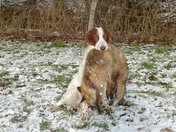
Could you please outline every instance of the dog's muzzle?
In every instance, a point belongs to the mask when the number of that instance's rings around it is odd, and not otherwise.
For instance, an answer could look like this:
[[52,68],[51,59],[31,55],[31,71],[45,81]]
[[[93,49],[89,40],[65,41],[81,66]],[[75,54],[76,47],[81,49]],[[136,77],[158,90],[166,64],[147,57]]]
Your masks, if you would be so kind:
[[101,50],[103,51],[107,48],[105,46],[101,46],[100,49]]

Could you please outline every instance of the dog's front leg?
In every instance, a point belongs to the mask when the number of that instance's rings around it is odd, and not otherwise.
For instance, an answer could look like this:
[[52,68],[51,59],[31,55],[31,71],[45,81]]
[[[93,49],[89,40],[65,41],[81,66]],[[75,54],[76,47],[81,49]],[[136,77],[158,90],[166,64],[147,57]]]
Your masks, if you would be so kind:
[[101,91],[100,95],[102,96],[102,102],[103,106],[108,107],[109,105],[106,92],[107,86],[107,84],[105,83],[103,84],[101,84],[102,93]]
[[80,111],[81,119],[84,120],[88,120],[90,118],[91,110],[90,106],[85,102],[87,101],[83,101],[80,105]]
[[106,91],[107,91],[107,83],[105,83],[101,85],[102,93],[100,93],[102,97],[102,103],[105,111],[109,113],[110,111],[111,113],[111,108],[109,104]]

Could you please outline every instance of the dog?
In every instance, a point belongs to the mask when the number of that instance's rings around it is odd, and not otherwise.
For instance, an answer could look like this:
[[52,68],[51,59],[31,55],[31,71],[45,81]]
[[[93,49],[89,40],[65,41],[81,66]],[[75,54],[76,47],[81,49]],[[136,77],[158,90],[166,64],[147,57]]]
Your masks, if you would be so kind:
[[100,113],[102,108],[102,106],[109,109],[109,105],[117,105],[123,99],[126,89],[126,84],[128,77],[128,68],[127,61],[124,54],[120,49],[115,46],[111,44],[112,40],[109,34],[106,30],[101,27],[97,28],[94,28],[87,33],[86,39],[85,48],[92,47],[90,51],[88,52],[84,66],[84,70],[83,72],[81,84],[78,88],[82,96],[81,107],[82,111],[81,113],[82,119],[88,119],[90,115],[89,114],[90,108],[97,108]]
[[85,49],[83,60],[79,68],[78,72],[74,75],[72,80],[68,86],[66,93],[64,93],[61,99],[52,108],[52,110],[61,105],[66,105],[75,108],[79,108],[81,112],[82,119],[89,119],[90,108],[97,108],[100,113],[101,111],[101,106],[104,106],[109,109],[109,105],[116,105],[123,99],[126,89],[126,83],[128,76],[128,68],[125,56],[122,51],[118,48],[112,45],[112,39],[110,35],[107,30],[101,27],[97,27],[89,31],[86,36],[86,40],[84,45]]

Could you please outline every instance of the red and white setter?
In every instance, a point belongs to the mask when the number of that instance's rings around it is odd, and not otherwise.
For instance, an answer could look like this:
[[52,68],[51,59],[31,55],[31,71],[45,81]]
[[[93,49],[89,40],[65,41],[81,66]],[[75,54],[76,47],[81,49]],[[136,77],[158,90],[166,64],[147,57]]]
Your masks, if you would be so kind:
[[110,105],[116,105],[121,101],[124,96],[126,89],[126,83],[128,76],[128,68],[125,56],[123,52],[118,48],[112,44],[112,40],[109,34],[106,30],[101,27],[96,27],[89,31],[86,35],[86,40],[84,46],[85,46],[85,50],[82,64],[80,65],[78,73],[74,75],[73,79],[70,83],[66,92],[61,99],[56,105],[67,105],[73,107],[77,107],[81,106],[82,119],[88,119],[90,114],[90,108],[97,108],[100,113],[104,107],[109,109]]

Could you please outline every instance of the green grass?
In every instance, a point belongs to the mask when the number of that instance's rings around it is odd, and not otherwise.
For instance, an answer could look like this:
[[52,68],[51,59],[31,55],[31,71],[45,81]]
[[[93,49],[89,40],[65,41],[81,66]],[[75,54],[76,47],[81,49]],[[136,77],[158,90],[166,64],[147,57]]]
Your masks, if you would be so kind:
[[10,121],[13,123],[23,122],[27,120],[27,117],[25,116],[19,115],[14,116],[13,119],[12,117]]
[[58,41],[54,41],[52,44],[52,47],[56,47],[59,48],[63,47],[67,47],[67,46],[64,41],[60,41],[62,40]]
[[7,72],[1,72],[0,75],[0,87],[3,87],[4,88],[8,86],[13,83],[13,82],[18,81],[19,77],[20,76],[16,75],[13,77],[8,77],[9,73]]
[[40,130],[46,130],[50,128],[51,126],[51,122],[47,121],[42,121],[40,125]]
[[[150,57],[150,62],[154,63],[157,62],[157,58],[153,57],[151,59]],[[150,54],[150,56],[151,56],[151,55]]]
[[140,91],[131,91],[134,93],[143,94],[147,94],[153,96],[157,96],[162,97],[164,95],[162,93],[154,91],[148,90],[146,91],[142,90]]
[[55,101],[59,101],[60,100],[62,96],[57,96],[55,99]]
[[0,45],[0,50],[3,50],[5,48],[1,46]]
[[31,112],[31,111],[27,106],[23,106],[23,112],[27,112],[25,113],[30,114]]
[[172,84],[163,82],[159,82],[160,85],[168,91],[168,90],[172,88]]
[[[172,119],[174,121],[176,118],[176,111],[172,111],[174,112],[167,114],[166,119],[167,120],[168,119]],[[175,104],[175,103],[174,102],[174,104]],[[174,131],[173,130],[173,132],[174,132]]]
[[4,88],[13,83],[10,81],[15,81],[15,79],[8,78],[4,78],[10,74],[7,72],[1,72],[0,75],[0,87],[3,87]]
[[7,51],[14,52],[15,48],[13,47],[7,47],[0,50]]
[[129,77],[131,79],[132,79],[142,76],[137,72],[130,72]]
[[153,72],[149,74],[148,79],[151,81],[158,81],[157,74],[156,72]]
[[46,44],[48,43],[42,43],[41,45],[41,49],[45,49],[50,47]]
[[30,100],[24,99],[23,100],[24,103],[23,108],[23,112],[27,112],[25,113],[30,114],[32,110],[29,108],[30,106],[34,104],[34,102]]
[[142,62],[141,65],[143,68],[150,70],[150,69],[154,69],[155,65],[154,63],[146,62]]
[[141,51],[141,47],[139,43],[132,43],[131,49],[134,51]]
[[62,115],[66,115],[65,118],[68,116],[73,116],[75,113],[76,112],[75,109],[67,109],[67,108],[63,106],[59,106],[58,108],[59,109],[57,110],[62,112]]
[[108,126],[107,122],[92,122],[94,123],[90,125],[92,126],[104,129],[104,131],[108,131],[109,130],[109,126]]
[[1,80],[0,81],[0,87],[5,88],[12,83],[9,82],[5,82]]
[[95,127],[103,129],[105,131],[109,131],[109,127],[108,123],[104,121],[102,122],[97,122],[99,121],[94,122],[90,121],[85,121],[83,122],[77,123],[71,126],[74,128],[78,129],[82,129],[86,128]]
[[55,77],[53,78],[55,79],[51,80],[51,83],[69,83],[71,80],[71,78],[65,75],[59,75]]
[[159,54],[163,54],[169,50],[168,47],[158,46],[157,48],[156,46],[155,53]]
[[1,78],[8,75],[10,73],[6,72],[1,72],[0,74],[0,78]]
[[54,132],[69,132],[69,131],[62,127],[61,128],[57,128],[51,131]]
[[138,87],[142,87],[140,86],[145,85],[145,82],[139,81],[141,82],[135,82],[135,83]]
[[68,65],[52,65],[54,69],[55,68],[56,71],[61,72],[64,70],[66,70],[70,68],[74,70],[71,72],[74,72],[70,74],[72,75],[77,72],[79,66],[78,65],[70,64]]
[[175,73],[171,75],[172,78],[176,78],[176,73]]
[[169,69],[174,68],[174,65],[173,67],[171,63],[168,64],[163,67],[166,68],[167,70],[171,70]]

